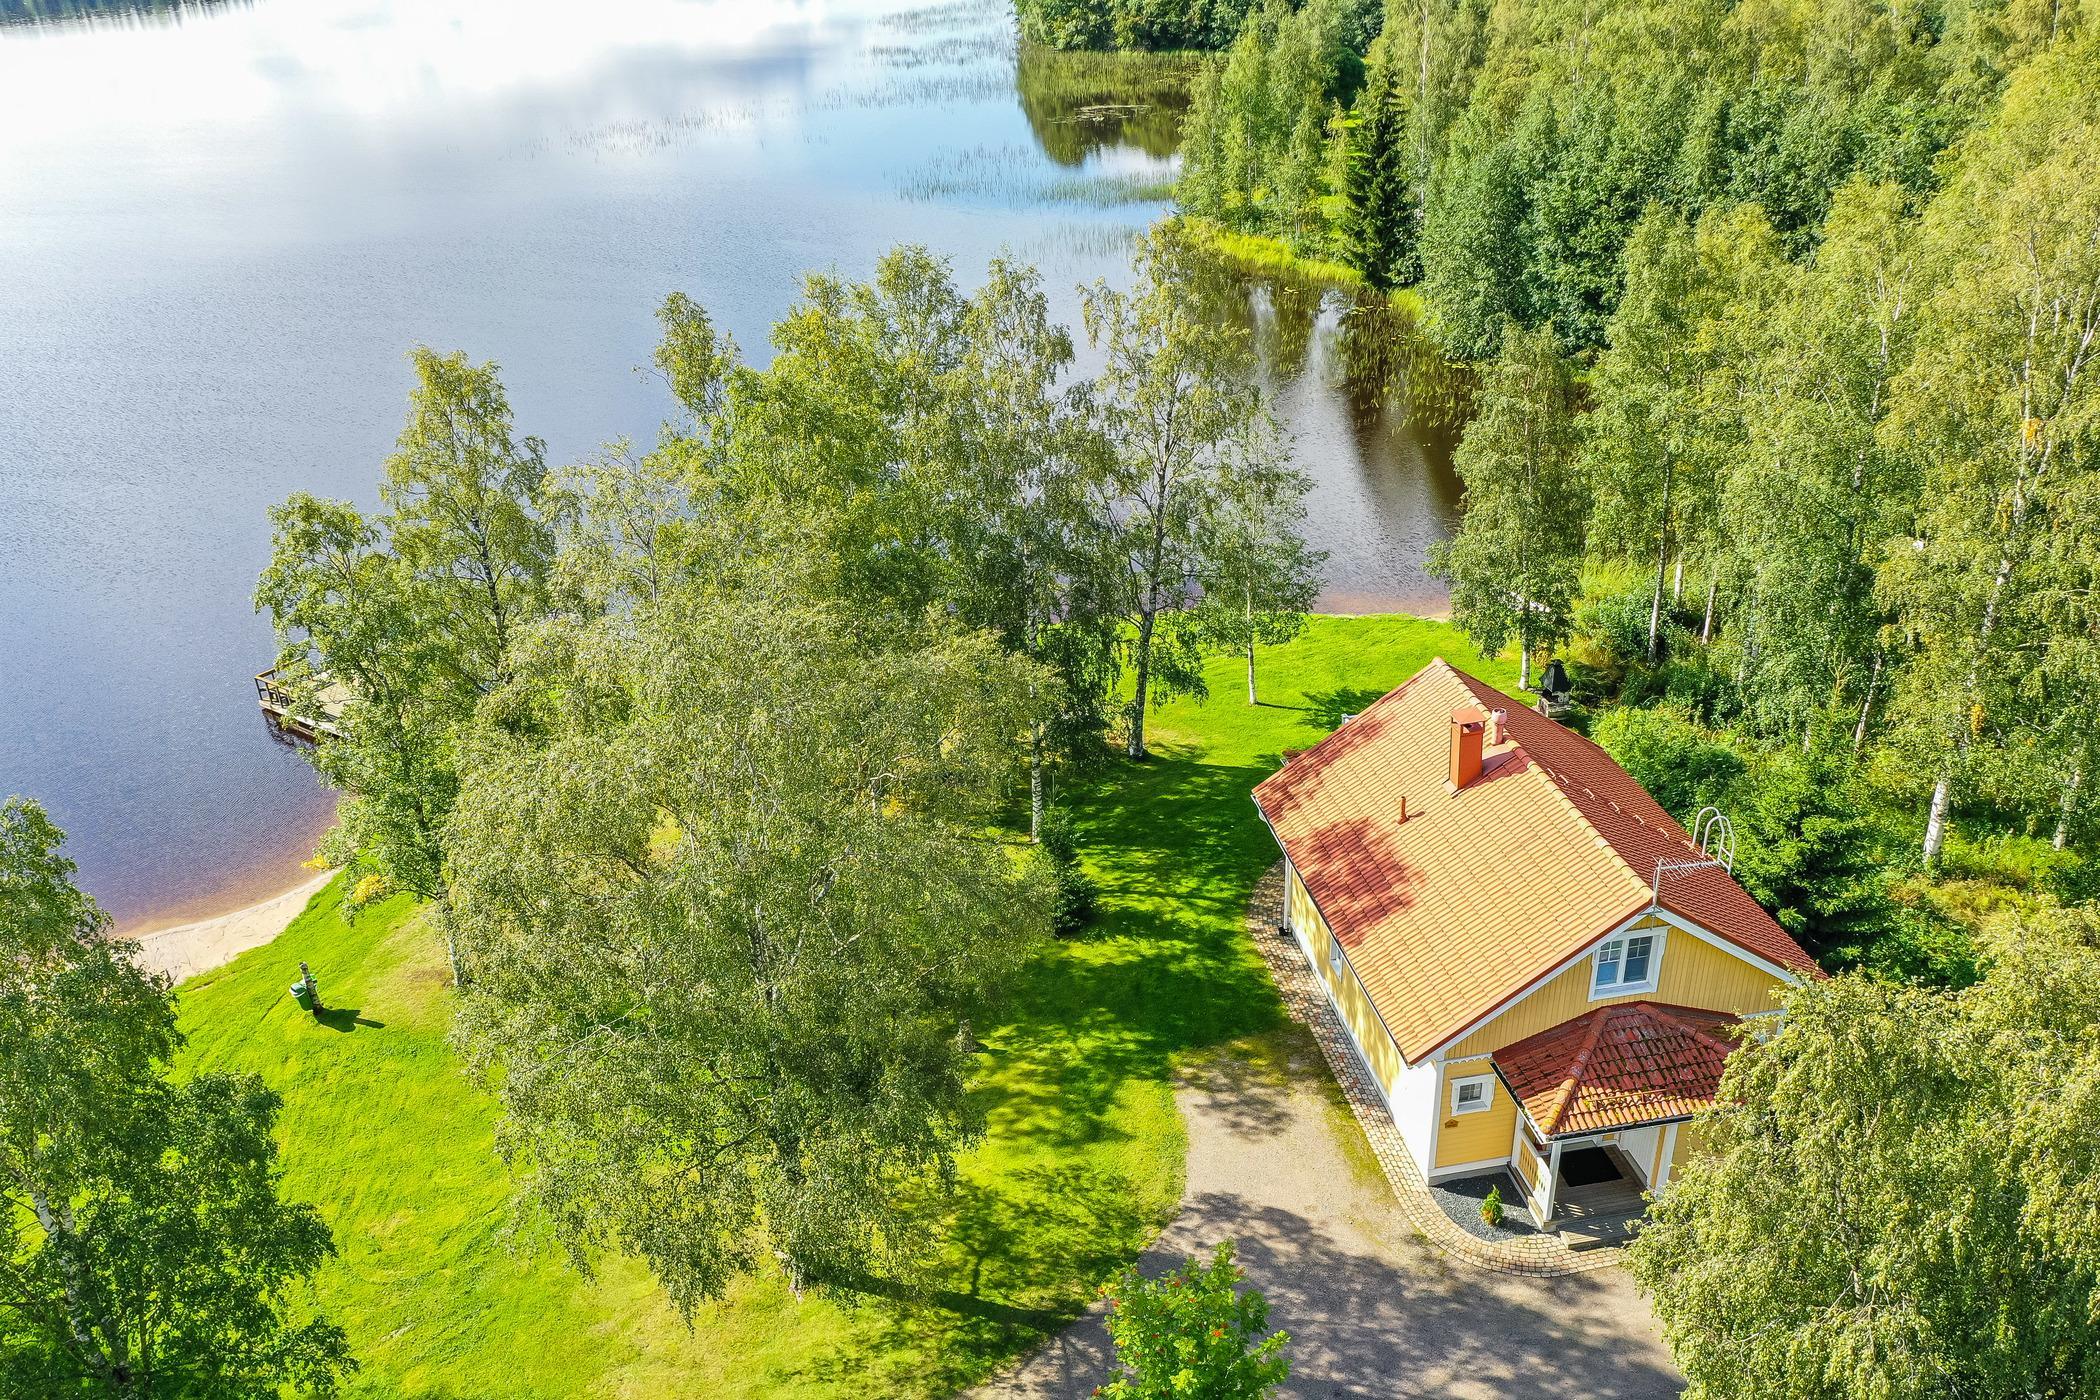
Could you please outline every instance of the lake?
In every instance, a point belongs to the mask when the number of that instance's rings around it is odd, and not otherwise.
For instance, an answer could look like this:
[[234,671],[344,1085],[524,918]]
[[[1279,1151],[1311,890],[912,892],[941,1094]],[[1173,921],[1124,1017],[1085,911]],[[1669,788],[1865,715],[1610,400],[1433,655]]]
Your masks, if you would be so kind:
[[[259,716],[251,681],[274,647],[250,597],[268,548],[267,506],[298,489],[375,504],[378,472],[406,408],[408,347],[421,342],[501,363],[521,431],[543,436],[554,462],[578,459],[613,437],[651,438],[670,405],[648,364],[660,298],[678,288],[701,300],[756,361],[807,268],[866,275],[884,248],[915,241],[948,256],[968,284],[1004,249],[1041,267],[1060,318],[1077,327],[1080,282],[1128,283],[1129,239],[1164,211],[1178,111],[1171,66],[1018,52],[1006,0],[911,6],[892,0],[599,0],[589,6],[504,0],[293,0],[117,6],[66,0],[0,0],[0,508],[0,792],[37,796],[69,832],[82,883],[134,932],[237,907],[295,883],[333,802]],[[1314,478],[1311,531],[1329,552],[1327,606],[1344,610],[1434,607],[1442,595],[1421,562],[1457,512],[1448,430],[1411,408],[1405,337],[1315,291],[1226,279],[1202,295],[1252,329],[1301,467]]]

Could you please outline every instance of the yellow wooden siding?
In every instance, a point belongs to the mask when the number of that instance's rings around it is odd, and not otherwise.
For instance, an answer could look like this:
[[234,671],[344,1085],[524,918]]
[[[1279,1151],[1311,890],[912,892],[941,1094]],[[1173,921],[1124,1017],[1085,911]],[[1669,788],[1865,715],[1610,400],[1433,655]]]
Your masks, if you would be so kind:
[[1439,1094],[1439,1111],[1443,1116],[1437,1142],[1435,1166],[1441,1168],[1482,1161],[1507,1160],[1516,1126],[1515,1102],[1500,1080],[1492,1080],[1492,1105],[1485,1111],[1456,1115],[1451,1112],[1452,1080],[1493,1073],[1486,1059],[1463,1064],[1443,1066]]
[[[1591,1001],[1589,993],[1593,962],[1587,956],[1450,1048],[1450,1057],[1491,1052],[1604,1005],[1644,999],[1742,1015],[1775,1009],[1782,980],[1682,929],[1668,928],[1664,934],[1658,986],[1652,991]],[[1652,915],[1635,927],[1664,927]]]
[[1705,1127],[1696,1121],[1678,1123],[1674,1146],[1671,1154],[1668,1179],[1673,1182],[1690,1159],[1704,1149]]
[[1287,892],[1292,925],[1299,930],[1312,950],[1313,960],[1330,989],[1342,1017],[1352,1030],[1367,1062],[1377,1079],[1390,1091],[1405,1066],[1403,1060],[1372,1007],[1370,1000],[1346,962],[1336,963],[1330,956],[1330,936],[1327,928],[1293,870]]

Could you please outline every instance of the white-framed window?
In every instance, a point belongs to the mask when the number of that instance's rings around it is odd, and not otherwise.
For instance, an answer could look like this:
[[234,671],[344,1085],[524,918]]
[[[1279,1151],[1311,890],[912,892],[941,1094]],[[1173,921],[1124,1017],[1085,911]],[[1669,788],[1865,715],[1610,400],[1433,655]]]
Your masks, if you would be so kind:
[[1658,931],[1644,931],[1611,938],[1599,947],[1592,959],[1592,999],[1653,990],[1661,954],[1661,939]]
[[1487,1111],[1493,1104],[1495,1075],[1488,1074],[1453,1078],[1450,1082],[1450,1111],[1453,1116]]

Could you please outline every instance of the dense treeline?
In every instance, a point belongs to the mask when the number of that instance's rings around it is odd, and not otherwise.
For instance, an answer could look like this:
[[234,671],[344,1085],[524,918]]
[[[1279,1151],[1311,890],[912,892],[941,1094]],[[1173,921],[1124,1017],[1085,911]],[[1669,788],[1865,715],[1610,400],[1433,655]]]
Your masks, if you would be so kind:
[[997,1021],[1000,992],[1035,940],[1084,916],[1088,895],[1051,792],[1061,767],[1104,756],[1110,730],[1143,759],[1148,705],[1199,689],[1208,654],[1254,655],[1254,642],[1290,636],[1316,589],[1317,559],[1297,537],[1305,479],[1289,469],[1241,331],[1206,321],[1179,292],[1188,253],[1164,233],[1142,244],[1136,291],[1087,290],[1084,322],[1103,364],[1086,378],[1031,269],[1000,261],[970,295],[923,249],[892,252],[865,285],[817,274],[774,330],[772,363],[760,371],[682,294],[665,302],[657,363],[680,409],[655,446],[554,472],[515,427],[495,367],[421,351],[411,412],[372,513],[299,495],[274,510],[275,553],[257,594],[283,639],[280,673],[304,706],[338,703],[341,729],[313,758],[346,799],[332,852],[361,876],[360,897],[402,888],[426,899],[454,960],[462,1045],[505,1106],[502,1142],[535,1205],[578,1256],[609,1246],[644,1258],[688,1312],[755,1268],[780,1266],[796,1284],[852,1280],[904,1244],[899,1191],[945,1178],[982,1123],[968,1084],[974,1025]]
[[[1447,353],[1486,362],[1475,418],[1456,456],[1468,512],[1461,532],[1433,561],[1452,586],[1455,617],[1484,645],[1564,652],[1584,698],[1666,703],[1687,725],[1727,734],[1757,771],[1704,794],[1771,826],[1757,845],[1806,847],[1801,823],[1835,823],[1871,846],[1835,861],[1814,898],[1760,890],[1805,920],[1795,931],[1840,962],[1867,958],[1877,932],[1900,935],[1877,956],[1890,968],[1968,976],[1934,912],[1882,899],[1866,870],[1937,865],[1955,820],[2077,851],[2093,836],[2093,552],[2094,354],[2100,56],[2076,5],[1950,4],[1915,9],[1790,3],[1479,4],[1396,0],[1360,59],[1341,5],[1277,1],[1250,13],[1234,48],[1199,77],[1187,130],[1181,202],[1192,215],[1354,265],[1373,288],[1411,287]],[[1823,794],[1783,822],[1763,791]],[[1783,745],[1806,757],[1768,767],[1757,752]]]
[[[1536,367],[1554,348],[1511,329],[1459,458],[1470,510],[1458,540],[1442,555],[1460,621],[1482,639],[1554,643],[1584,629],[1597,688],[1676,700],[1701,722],[1861,759],[1887,790],[1910,793],[1922,808],[1921,859],[1937,860],[1957,804],[1968,801],[2063,848],[2090,838],[2095,747],[2092,501],[2100,458],[2100,205],[2090,173],[2100,161],[2100,69],[2090,41],[2061,46],[2022,65],[1995,113],[1951,150],[1941,190],[1914,217],[1903,186],[1855,179],[1838,190],[1810,257],[1790,258],[1784,236],[1755,204],[1710,211],[1694,223],[1661,203],[1648,206],[1623,250],[1625,285],[1588,372],[1585,407]],[[1541,497],[1522,476],[1542,438],[1568,441],[1560,486]],[[1579,630],[1573,579],[1591,566],[1595,615]],[[1494,440],[1502,422],[1523,423],[1525,442]]]
[[1199,87],[1187,129],[1183,208],[1237,229],[1278,237],[1305,254],[1351,262],[1374,287],[1420,286],[1446,345],[1468,359],[1494,353],[1506,322],[1551,326],[1566,351],[1601,346],[1624,277],[1621,252],[1647,207],[1657,204],[1692,222],[1710,211],[1755,204],[1789,258],[1812,250],[1837,189],[1854,178],[1895,187],[1913,210],[1939,185],[1941,150],[1989,114],[2012,69],[2078,29],[2077,4],[1949,3],[1911,7],[1790,0],[1644,0],[1623,4],[1573,0],[1491,5],[1482,0],[1391,0],[1369,26],[1346,0],[1272,0],[1251,12],[1229,55]]

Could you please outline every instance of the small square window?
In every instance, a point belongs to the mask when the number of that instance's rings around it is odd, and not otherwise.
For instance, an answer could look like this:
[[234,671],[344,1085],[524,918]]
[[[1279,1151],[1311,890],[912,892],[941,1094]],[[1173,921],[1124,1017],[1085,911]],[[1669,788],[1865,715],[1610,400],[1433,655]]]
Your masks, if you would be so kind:
[[1491,1074],[1452,1079],[1451,1111],[1454,1115],[1487,1111],[1492,1106],[1494,1078]]

